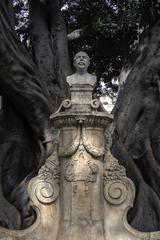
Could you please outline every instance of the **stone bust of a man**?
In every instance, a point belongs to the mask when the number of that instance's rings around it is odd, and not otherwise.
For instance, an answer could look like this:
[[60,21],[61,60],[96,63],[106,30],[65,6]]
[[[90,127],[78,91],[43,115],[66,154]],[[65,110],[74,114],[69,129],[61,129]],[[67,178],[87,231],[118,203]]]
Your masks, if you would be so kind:
[[71,88],[73,85],[77,85],[81,86],[86,85],[94,86],[97,80],[97,77],[91,74],[89,74],[87,70],[90,64],[90,59],[86,52],[82,51],[79,51],[74,57],[74,59],[73,64],[76,70],[76,72],[74,74],[67,77],[67,81]]

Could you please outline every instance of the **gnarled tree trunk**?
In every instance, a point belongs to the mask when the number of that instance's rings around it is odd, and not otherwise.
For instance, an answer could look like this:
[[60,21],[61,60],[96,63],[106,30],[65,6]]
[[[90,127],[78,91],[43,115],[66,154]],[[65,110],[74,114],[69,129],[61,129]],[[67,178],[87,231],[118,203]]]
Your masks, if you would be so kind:
[[[67,39],[65,25],[59,7],[57,0],[40,1],[36,0],[30,0],[30,30],[33,54],[33,60],[17,37],[13,28],[13,18],[10,19],[10,13],[11,9],[8,4],[9,0],[0,0],[0,27],[1,31],[0,40],[0,89],[3,99],[3,112],[2,116],[3,132],[0,145],[0,222],[2,226],[13,228],[23,228],[31,224],[34,219],[34,215],[28,203],[28,199],[26,189],[26,185],[29,178],[27,174],[34,174],[47,156],[47,147],[42,143],[48,135],[53,133],[50,127],[49,116],[52,111],[56,109],[61,101],[67,93],[65,79],[66,75],[71,73],[68,54]],[[159,152],[160,142],[160,106],[159,102],[160,78],[160,56],[159,52],[160,34],[160,22],[152,30],[145,48],[135,63],[130,73],[122,90],[114,112],[115,117],[114,126],[113,152],[122,164],[126,167],[128,176],[134,181],[137,190],[135,205],[129,214],[129,219],[132,225],[140,230],[149,231],[160,229],[160,215],[159,211],[160,203],[159,178],[160,173],[159,168],[160,156]]]
[[134,181],[136,188],[136,198],[134,207],[129,214],[129,219],[132,225],[136,228],[143,231],[152,231],[160,229],[160,184],[159,180],[160,176],[160,51],[159,47],[160,41],[160,22],[152,29],[145,47],[132,68],[126,80],[124,87],[120,93],[114,112],[115,119],[114,122],[114,128],[113,153],[126,168],[127,170],[127,175]]
[[71,74],[71,70],[69,58],[68,49],[67,35],[64,20],[57,0],[41,2],[37,0],[30,0],[30,32],[34,59],[37,65],[45,86],[46,86],[50,96],[50,103],[52,107],[52,111],[56,109],[67,94],[68,92],[66,81],[66,76]]
[[[65,69],[70,69],[68,55],[63,59],[63,66],[66,66],[63,71],[59,49],[53,47],[52,25],[52,21],[47,18],[49,10],[48,1],[45,7],[38,1],[30,1],[31,16],[30,14],[31,38],[33,53],[33,60],[25,48],[21,43],[17,37],[13,27],[13,18],[10,20],[10,11],[12,11],[11,5],[9,6],[9,1],[3,0],[0,3],[0,27],[1,31],[0,42],[0,90],[3,100],[3,111],[2,115],[3,135],[0,145],[1,152],[0,157],[0,225],[14,229],[20,229],[29,226],[34,220],[34,214],[29,205],[29,201],[27,193],[27,184],[30,177],[37,172],[38,169],[50,153],[48,146],[48,139],[52,139],[52,129],[49,120],[49,115],[57,108],[59,103],[57,99],[64,97],[66,92],[64,87],[65,83],[64,75],[69,73]],[[55,68],[55,56],[58,56],[58,60],[62,75],[57,80],[57,65]],[[63,50],[67,53],[67,44]],[[64,32],[62,37],[66,38],[66,32]]]

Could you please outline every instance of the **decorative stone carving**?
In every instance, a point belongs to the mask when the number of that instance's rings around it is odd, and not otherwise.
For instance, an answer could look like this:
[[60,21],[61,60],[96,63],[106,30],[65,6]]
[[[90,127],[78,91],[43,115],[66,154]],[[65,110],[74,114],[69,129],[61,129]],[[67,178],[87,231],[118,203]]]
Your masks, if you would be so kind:
[[109,152],[107,152],[104,164],[104,182],[107,183],[111,181],[120,180],[125,177],[126,177],[126,173],[124,167],[120,165],[119,166],[118,160],[114,158],[109,149]]
[[31,196],[32,198],[36,197],[38,201],[44,204],[47,203],[51,203],[55,201],[58,197],[59,193],[59,173],[60,175],[59,169],[57,152],[54,152],[47,160],[45,164],[41,167],[38,173],[37,177],[32,179],[29,184],[29,191],[30,191],[32,195]]
[[67,79],[71,87],[71,98],[63,101],[58,111],[51,116],[54,127],[60,130],[58,145],[55,140],[55,148],[53,154],[47,159],[45,164],[39,170],[38,175],[31,180],[28,187],[28,190],[32,204],[37,216],[35,223],[27,229],[16,231],[0,228],[0,239],[7,240],[32,240],[130,240],[160,240],[160,232],[143,233],[132,228],[127,221],[127,210],[133,206],[135,191],[134,185],[131,180],[126,177],[126,173],[124,167],[118,164],[118,160],[114,158],[110,151],[111,142],[111,138],[110,134],[105,136],[106,131],[113,120],[113,116],[105,112],[98,99],[93,99],[92,95],[93,87],[95,82],[93,76],[88,75],[87,70],[89,63],[89,58],[85,53],[81,52],[76,55],[74,64],[78,72]]
[[106,153],[104,164],[104,196],[106,200],[107,201],[111,204],[119,205],[123,203],[126,199],[127,195],[127,189],[126,174],[125,170],[123,166],[119,165],[117,159],[114,158],[109,149]]
[[[73,156],[71,161],[68,161],[70,162],[66,164],[65,175],[66,180],[70,182],[84,181],[85,182],[95,182],[96,180],[96,176],[99,170],[99,169],[98,165],[89,160],[86,154],[82,151],[84,151],[83,145],[82,147],[80,144],[78,153]],[[82,161],[83,161],[84,167],[83,171],[79,171],[79,168],[81,168]]]
[[18,240],[32,240],[30,239],[37,240],[49,240],[53,239],[53,236],[57,238],[59,222],[60,222],[59,205],[59,163],[56,146],[53,153],[46,161],[46,162],[40,169],[37,176],[32,179],[29,183],[28,190],[30,196],[30,200],[36,213],[36,220],[34,224],[30,227],[24,230],[11,230],[0,228],[0,239],[7,240],[17,239]]

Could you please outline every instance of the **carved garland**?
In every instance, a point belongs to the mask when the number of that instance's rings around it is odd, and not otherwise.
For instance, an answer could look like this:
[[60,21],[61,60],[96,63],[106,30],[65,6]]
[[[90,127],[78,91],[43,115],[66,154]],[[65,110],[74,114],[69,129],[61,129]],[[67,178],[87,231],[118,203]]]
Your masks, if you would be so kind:
[[77,150],[79,146],[80,142],[80,135],[81,135],[80,131],[80,127],[78,127],[77,132],[77,134],[74,140],[70,145],[70,146],[67,145],[63,146],[63,148],[60,147],[59,152],[59,156],[62,157],[68,157],[73,155]]
[[97,158],[103,156],[105,152],[105,150],[104,143],[102,147],[96,147],[92,145],[92,144],[88,142],[85,131],[85,128],[82,127],[82,130],[80,126],[79,126],[77,131],[77,135],[74,140],[70,145],[70,146],[67,145],[62,148],[59,149],[59,156],[62,157],[68,157],[73,155],[77,150],[80,144],[80,143],[82,139],[82,143],[88,153],[92,155],[93,157]]
[[96,157],[100,157],[103,156],[105,152],[105,148],[104,144],[100,147],[96,147],[92,145],[92,144],[88,142],[85,131],[85,128],[83,128],[82,131],[82,141],[85,148],[88,153],[92,155],[92,156],[98,158]]

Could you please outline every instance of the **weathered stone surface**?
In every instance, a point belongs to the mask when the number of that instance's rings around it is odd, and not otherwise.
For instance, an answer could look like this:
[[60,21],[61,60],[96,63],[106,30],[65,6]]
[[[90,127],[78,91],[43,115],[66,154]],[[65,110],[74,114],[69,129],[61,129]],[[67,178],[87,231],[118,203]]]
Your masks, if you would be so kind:
[[36,221],[30,228],[20,231],[16,231],[0,228],[0,239],[11,240],[15,239],[24,240],[116,240],[156,240],[160,239],[160,232],[144,233],[137,231],[130,226],[127,221],[127,211],[133,206],[135,191],[132,181],[126,177],[126,173],[124,167],[120,166],[117,159],[113,157],[110,151],[111,140],[109,136],[105,136],[105,130],[113,120],[113,116],[105,112],[98,99],[93,99],[92,94],[93,86],[89,85],[85,83],[78,86],[73,84],[71,88],[71,98],[63,101],[58,111],[51,116],[51,119],[55,128],[59,129],[60,133],[56,140],[53,154],[47,159],[45,164],[40,169],[37,176],[30,181],[28,188],[30,199],[37,216]]

